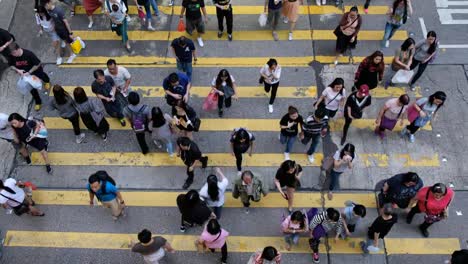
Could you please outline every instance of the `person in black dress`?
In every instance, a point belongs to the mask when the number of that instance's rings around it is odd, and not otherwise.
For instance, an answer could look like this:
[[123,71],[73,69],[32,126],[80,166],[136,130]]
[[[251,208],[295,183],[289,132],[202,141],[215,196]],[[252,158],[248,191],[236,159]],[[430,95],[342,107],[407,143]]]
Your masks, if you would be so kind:
[[[274,181],[277,188],[280,193],[288,202],[288,210],[291,215],[293,210],[294,194],[296,188],[300,186],[300,179],[302,175],[302,167],[293,160],[285,160],[281,165],[276,174]],[[286,187],[286,194],[283,190],[283,187]]]

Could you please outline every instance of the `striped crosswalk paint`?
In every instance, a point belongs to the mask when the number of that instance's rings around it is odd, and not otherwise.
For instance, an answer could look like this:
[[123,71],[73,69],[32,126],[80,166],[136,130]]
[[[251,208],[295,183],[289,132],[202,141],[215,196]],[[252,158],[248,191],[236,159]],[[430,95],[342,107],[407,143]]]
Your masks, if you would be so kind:
[[[48,155],[52,165],[57,166],[141,166],[145,167],[178,166],[184,166],[180,158],[170,157],[165,153],[149,153],[145,155],[135,152],[99,152],[89,153],[49,152]],[[387,167],[391,164],[395,166],[410,167],[436,167],[440,166],[438,154],[419,155],[415,156],[408,154],[400,154],[394,153],[390,155],[378,153],[360,153],[355,166],[374,167]],[[245,155],[243,162],[243,166],[250,167],[278,167],[284,160],[283,154],[275,153],[258,153],[251,156]],[[228,153],[204,153],[209,157],[208,166],[231,167],[235,165],[235,158]],[[304,166],[319,166],[323,158],[323,153],[314,154],[315,160],[312,165],[308,160],[306,154],[290,154],[291,159]],[[39,152],[33,152],[31,156],[33,165],[44,165],[44,162]]]

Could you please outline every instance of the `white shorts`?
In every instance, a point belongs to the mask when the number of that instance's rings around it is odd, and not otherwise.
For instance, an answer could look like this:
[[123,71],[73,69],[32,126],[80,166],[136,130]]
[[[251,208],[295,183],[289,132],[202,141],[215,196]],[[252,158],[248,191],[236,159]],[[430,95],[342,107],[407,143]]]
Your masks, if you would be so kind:
[[165,250],[161,247],[159,250],[152,254],[143,256],[144,259],[147,264],[159,264],[159,260],[161,260],[165,255]]

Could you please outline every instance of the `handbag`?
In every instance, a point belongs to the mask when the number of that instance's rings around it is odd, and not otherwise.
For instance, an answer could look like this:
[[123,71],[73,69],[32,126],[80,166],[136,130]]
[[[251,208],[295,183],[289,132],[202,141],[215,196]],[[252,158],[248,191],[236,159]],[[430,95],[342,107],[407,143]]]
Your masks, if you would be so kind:
[[74,54],[78,54],[80,53],[82,49],[84,49],[86,45],[80,37],[76,37],[72,43],[70,45],[71,49]]
[[20,216],[25,213],[28,213],[30,211],[29,206],[22,202],[20,202],[14,199],[4,195],[0,193],[0,195],[7,199],[15,202],[21,204],[18,206],[13,208],[15,214],[19,216]]
[[260,27],[265,27],[267,23],[267,14],[265,13],[261,13],[258,19],[258,20]]
[[186,29],[183,19],[180,19],[178,25],[177,30],[180,32],[186,31],[184,30]]
[[205,99],[203,103],[202,109],[206,111],[211,111],[216,109],[217,107],[218,99],[219,101],[218,94],[215,92],[210,92],[206,98]]

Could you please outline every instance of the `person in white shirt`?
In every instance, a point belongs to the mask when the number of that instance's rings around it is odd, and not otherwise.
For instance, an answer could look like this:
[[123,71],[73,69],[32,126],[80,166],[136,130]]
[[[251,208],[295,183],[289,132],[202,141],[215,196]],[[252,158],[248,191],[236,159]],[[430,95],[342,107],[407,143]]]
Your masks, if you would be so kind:
[[322,93],[322,94],[315,105],[315,110],[319,109],[319,108],[323,109],[328,118],[333,118],[336,114],[338,110],[343,111],[343,107],[345,102],[346,96],[344,85],[344,80],[341,78],[336,78]]
[[125,3],[121,0],[105,0],[104,4],[105,8],[105,14],[110,18],[111,22],[111,30],[116,32],[117,35],[121,36],[123,45],[124,44],[127,51],[131,53],[131,47],[130,45],[127,30],[128,32],[128,22],[129,22],[128,10]]
[[275,100],[280,80],[281,72],[281,67],[278,63],[275,58],[270,58],[268,62],[260,69],[260,74],[261,76],[259,82],[264,84],[264,88],[266,93],[271,92],[268,109],[269,109],[269,113],[273,113],[273,104]]
[[[37,13],[35,14],[36,24],[38,25],[39,29],[39,36],[42,36],[44,32],[52,39],[52,46],[54,47],[57,57],[57,65],[61,64],[62,61],[61,56],[61,46],[59,45],[61,42],[60,38],[56,32],[55,33],[54,23],[51,17],[48,13],[44,6],[38,6],[37,9]],[[65,42],[62,41],[62,46],[65,46]]]
[[207,182],[201,189],[199,193],[200,197],[206,202],[208,206],[212,208],[217,220],[221,219],[221,211],[225,201],[224,194],[229,183],[228,180],[223,173],[220,168],[216,168],[216,172],[220,179],[215,175],[209,175],[207,178]]
[[18,182],[12,178],[7,178],[4,182],[0,180],[0,203],[4,209],[11,209],[19,216],[24,213],[32,214],[30,215],[35,216],[44,216],[45,214],[39,210],[33,207],[34,202],[31,198],[27,196],[22,188],[24,188],[24,184],[22,182]]
[[109,76],[113,79],[115,84],[117,88],[122,94],[126,98],[128,94],[131,90],[130,88],[131,80],[131,75],[125,67],[117,65],[116,61],[113,59],[109,59],[107,62],[107,68],[104,72],[105,76]]

